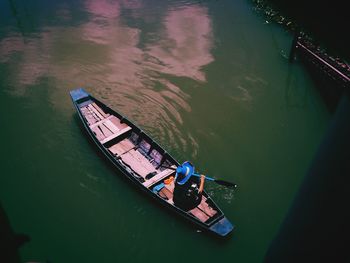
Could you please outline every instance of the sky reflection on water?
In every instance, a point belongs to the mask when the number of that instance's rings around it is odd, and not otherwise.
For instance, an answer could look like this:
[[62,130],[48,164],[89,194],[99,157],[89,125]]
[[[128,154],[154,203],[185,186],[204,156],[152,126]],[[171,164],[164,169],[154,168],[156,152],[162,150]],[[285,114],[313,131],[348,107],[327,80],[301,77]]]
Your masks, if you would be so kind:
[[[22,247],[27,261],[44,261],[47,256],[53,262],[100,262],[103,256],[105,262],[127,262],[132,257],[137,263],[149,259],[158,262],[167,258],[169,263],[190,260],[209,262],[217,261],[217,255],[239,262],[261,262],[266,248],[277,230],[328,124],[329,116],[310,77],[300,63],[289,64],[285,56],[290,47],[292,36],[277,25],[265,24],[264,19],[255,14],[249,1],[137,0],[76,0],[44,1],[0,0],[0,104],[3,108],[2,121],[3,154],[6,158],[0,184],[2,195],[18,228],[33,236],[30,246]],[[116,110],[120,111],[142,127],[179,161],[187,159],[194,163],[197,170],[215,178],[236,182],[239,186],[238,191],[232,191],[207,182],[206,189],[230,220],[237,225],[237,231],[225,245],[199,235],[194,228],[183,227],[182,222],[165,213],[121,181],[93,150],[80,129],[67,91],[82,86]],[[169,247],[174,247],[186,241],[194,255],[179,258],[169,257]],[[150,255],[147,246],[151,239],[160,254],[156,257]],[[200,255],[195,254],[199,246],[203,249]],[[54,242],[46,242],[54,237]]]
[[[127,115],[148,130],[158,138],[166,138],[169,144],[180,148],[176,150],[184,151],[187,146],[191,146],[191,150],[195,155],[197,143],[190,134],[184,135],[177,127],[183,124],[181,112],[190,110],[190,96],[172,81],[169,76],[186,78],[205,83],[206,77],[203,68],[214,60],[211,51],[213,44],[213,37],[211,21],[206,7],[196,4],[180,6],[163,5],[163,14],[157,18],[159,26],[144,33],[140,27],[128,25],[127,20],[140,19],[146,24],[150,16],[143,18],[137,10],[143,6],[143,1],[124,1],[88,0],[83,3],[89,18],[75,27],[52,26],[42,28],[41,32],[24,37],[20,34],[12,34],[0,40],[0,61],[17,68],[11,75],[12,86],[8,91],[14,95],[21,96],[25,95],[27,88],[37,84],[45,78],[51,79],[56,88],[51,91],[53,105],[58,98],[65,95],[68,90],[78,86],[84,86],[97,97],[103,97],[105,101]],[[74,19],[68,8],[64,5],[56,11],[57,15],[63,15],[64,19]],[[147,41],[141,34],[156,35],[157,41]],[[63,103],[56,106],[61,107]]]

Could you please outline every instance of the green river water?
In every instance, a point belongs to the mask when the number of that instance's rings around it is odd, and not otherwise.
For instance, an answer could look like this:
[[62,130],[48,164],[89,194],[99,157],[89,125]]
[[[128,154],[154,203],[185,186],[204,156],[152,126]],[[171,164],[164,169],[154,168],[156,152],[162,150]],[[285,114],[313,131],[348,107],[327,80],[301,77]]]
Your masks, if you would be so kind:
[[[202,262],[261,262],[286,213],[315,153],[329,122],[330,116],[310,76],[301,63],[288,64],[288,57],[292,36],[277,24],[267,23],[263,17],[256,13],[249,0],[229,0],[179,1],[157,0],[110,1],[106,0],[50,1],[0,0],[0,129],[1,148],[0,200],[15,231],[29,235],[32,239],[19,250],[23,262],[48,260],[52,263],[89,262]],[[180,161],[191,160],[199,171],[217,178],[236,182],[239,186],[235,192],[207,182],[206,190],[236,226],[235,233],[225,240],[218,240],[201,232],[194,226],[163,210],[132,185],[120,177],[97,152],[82,130],[70,99],[68,91],[77,87],[82,87],[138,124]]]

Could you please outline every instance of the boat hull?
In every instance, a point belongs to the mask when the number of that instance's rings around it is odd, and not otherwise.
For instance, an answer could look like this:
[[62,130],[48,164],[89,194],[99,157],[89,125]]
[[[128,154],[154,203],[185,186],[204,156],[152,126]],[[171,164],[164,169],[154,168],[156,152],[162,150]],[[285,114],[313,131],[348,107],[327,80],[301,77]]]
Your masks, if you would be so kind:
[[[83,89],[79,88],[70,92],[71,98],[80,120],[83,125],[84,129],[87,133],[92,141],[98,148],[112,165],[126,178],[158,203],[166,207],[180,216],[195,224],[203,230],[221,237],[228,236],[233,231],[234,227],[222,212],[205,192],[203,194],[217,211],[217,215],[213,216],[213,220],[208,219],[207,222],[202,222],[191,214],[177,207],[153,192],[151,188],[144,187],[144,183],[140,183],[139,179],[134,176],[127,168],[118,161],[97,137],[95,133],[92,131],[91,126],[86,119],[82,112],[81,107],[79,102],[83,101],[90,100],[104,107],[111,113],[120,118],[125,122],[133,129],[140,130],[142,135],[149,140],[149,136],[140,129],[134,124],[123,116],[109,108],[101,102],[92,96]],[[172,164],[178,166],[179,164],[174,158],[164,151],[168,160],[170,160]],[[157,143],[152,140],[154,146],[161,148]]]

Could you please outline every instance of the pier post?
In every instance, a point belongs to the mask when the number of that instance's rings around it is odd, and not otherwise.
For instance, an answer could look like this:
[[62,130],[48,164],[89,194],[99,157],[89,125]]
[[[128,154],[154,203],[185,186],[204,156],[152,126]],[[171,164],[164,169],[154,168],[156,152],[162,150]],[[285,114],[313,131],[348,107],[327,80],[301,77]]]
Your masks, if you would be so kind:
[[297,43],[300,35],[300,31],[297,27],[294,32],[294,37],[293,39],[291,48],[289,56],[289,62],[292,63],[294,61],[295,57],[296,50],[297,48]]

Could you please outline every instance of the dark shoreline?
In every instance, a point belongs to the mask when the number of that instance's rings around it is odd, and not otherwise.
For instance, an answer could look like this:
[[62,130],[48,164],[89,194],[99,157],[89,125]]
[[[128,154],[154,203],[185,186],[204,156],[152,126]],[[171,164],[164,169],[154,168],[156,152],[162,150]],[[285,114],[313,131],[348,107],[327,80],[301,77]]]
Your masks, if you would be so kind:
[[[349,88],[350,68],[350,64],[345,59],[345,53],[341,54],[335,50],[338,39],[332,39],[332,34],[319,33],[323,30],[316,30],[316,33],[313,33],[313,27],[302,16],[305,11],[301,12],[299,20],[297,14],[292,19],[293,10],[288,12],[279,6],[283,6],[283,3],[291,3],[288,1],[283,1],[279,5],[273,4],[274,0],[252,0],[255,5],[254,10],[258,13],[263,15],[267,23],[277,23],[295,35],[292,43],[289,57],[289,61],[293,62],[296,58],[304,63],[316,85],[329,111],[334,113],[336,109],[343,92]],[[287,13],[281,13],[285,11]]]
[[[306,13],[310,8],[312,2],[307,4],[303,3],[298,5],[299,0],[295,2],[295,7],[291,2],[286,0],[282,1],[266,0],[252,0],[253,4],[255,5],[254,10],[265,17],[267,23],[277,23],[284,27],[287,30],[300,35],[306,43],[325,59],[347,74],[348,76],[350,73],[350,64],[347,62],[350,58],[350,53],[347,47],[350,45],[349,40],[347,40],[345,34],[338,33],[337,30],[330,30],[330,28],[337,28],[336,25],[341,23],[338,19],[333,19],[340,16],[330,16],[326,19],[322,15],[326,10],[321,9],[312,13],[312,16],[307,17]],[[341,5],[339,5],[337,9],[341,9]],[[329,20],[333,21],[330,24]]]
[[350,60],[350,51],[348,48],[350,41],[347,36],[347,27],[349,24],[348,10],[345,3],[339,0],[327,1],[320,1],[312,0],[308,1],[296,0],[292,1],[288,0],[252,0],[258,10],[261,10],[273,20],[285,25],[292,30],[299,26],[309,35],[311,36],[316,44],[322,43],[326,46],[329,52],[346,60]]

